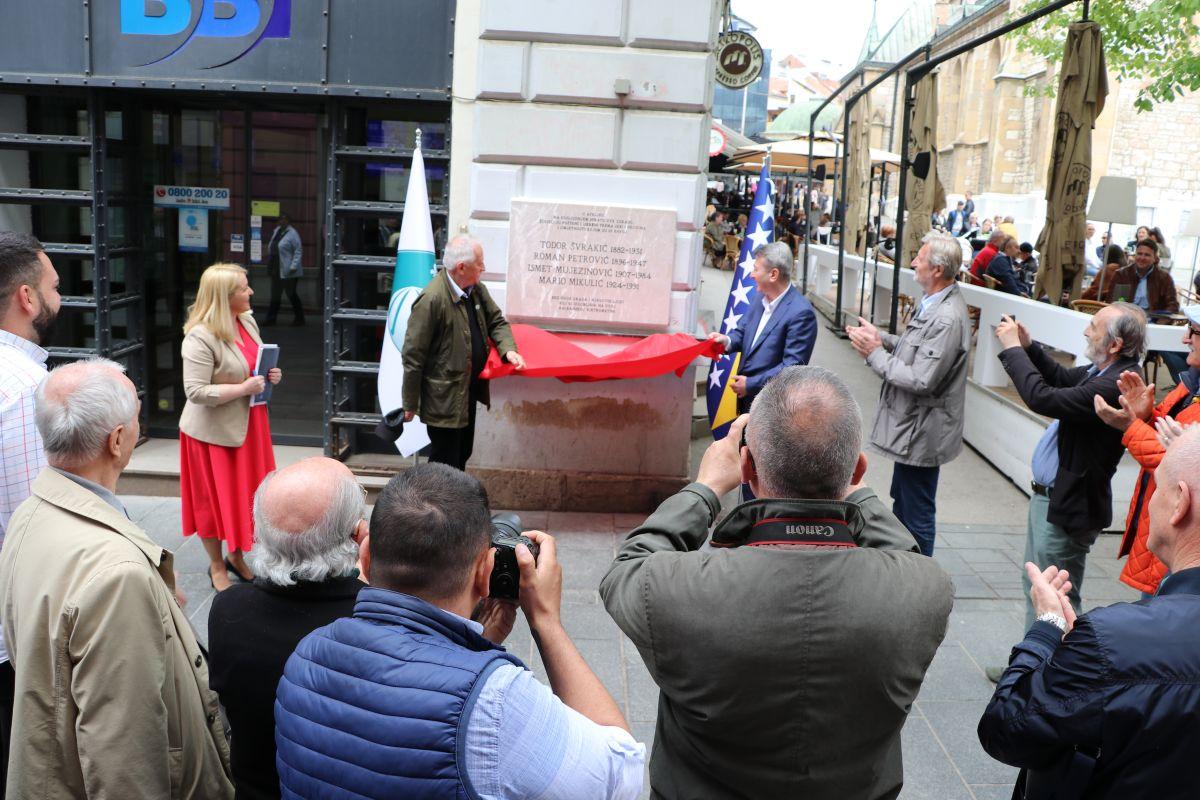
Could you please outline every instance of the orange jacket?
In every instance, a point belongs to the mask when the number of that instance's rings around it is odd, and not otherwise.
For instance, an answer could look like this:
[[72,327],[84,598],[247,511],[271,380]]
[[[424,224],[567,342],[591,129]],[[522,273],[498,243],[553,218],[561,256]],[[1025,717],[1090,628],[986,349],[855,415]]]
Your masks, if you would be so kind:
[[1167,571],[1167,567],[1152,554],[1147,547],[1149,519],[1148,509],[1149,501],[1155,490],[1153,472],[1161,461],[1165,451],[1157,437],[1154,420],[1169,415],[1172,409],[1182,402],[1188,403],[1173,416],[1181,425],[1200,421],[1200,403],[1187,402],[1193,391],[1180,382],[1153,411],[1151,421],[1135,420],[1123,436],[1123,443],[1141,467],[1127,517],[1126,527],[1119,554],[1129,556],[1120,576],[1121,581],[1142,592],[1154,593]]

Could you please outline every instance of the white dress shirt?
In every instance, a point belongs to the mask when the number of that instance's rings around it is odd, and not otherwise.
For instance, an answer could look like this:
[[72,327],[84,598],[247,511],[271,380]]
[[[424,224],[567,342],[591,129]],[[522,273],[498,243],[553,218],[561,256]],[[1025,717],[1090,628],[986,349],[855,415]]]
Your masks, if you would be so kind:
[[[14,510],[30,495],[33,480],[46,464],[41,437],[34,423],[34,391],[47,374],[46,363],[48,353],[36,344],[7,331],[0,330],[0,544]],[[0,632],[0,663],[9,659]]]
[[[621,728],[598,725],[564,704],[548,686],[538,681],[529,670],[504,662],[487,676],[468,719],[462,767],[482,800],[534,797],[544,800],[636,800],[643,786],[646,747]],[[483,625],[460,617],[474,631],[482,636]]]
[[775,310],[776,310],[783,299],[791,289],[790,282],[782,293],[773,300],[769,301],[764,297],[761,298],[764,310],[762,317],[749,346],[747,350],[752,349],[757,342]]

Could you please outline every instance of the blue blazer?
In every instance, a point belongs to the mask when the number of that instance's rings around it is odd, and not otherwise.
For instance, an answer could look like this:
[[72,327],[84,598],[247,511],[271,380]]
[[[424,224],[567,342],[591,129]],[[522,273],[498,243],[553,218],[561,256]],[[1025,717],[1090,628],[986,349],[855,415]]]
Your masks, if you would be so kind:
[[741,352],[743,356],[737,373],[746,376],[747,396],[755,396],[770,379],[787,366],[808,364],[817,338],[817,322],[812,304],[794,287],[790,287],[771,316],[757,342],[750,345],[764,312],[760,294],[735,330],[729,334],[730,341],[728,352]]
[[1028,292],[1022,284],[1015,271],[1011,260],[1004,253],[999,253],[990,260],[986,273],[999,281],[1001,291],[1021,296],[1028,296]]

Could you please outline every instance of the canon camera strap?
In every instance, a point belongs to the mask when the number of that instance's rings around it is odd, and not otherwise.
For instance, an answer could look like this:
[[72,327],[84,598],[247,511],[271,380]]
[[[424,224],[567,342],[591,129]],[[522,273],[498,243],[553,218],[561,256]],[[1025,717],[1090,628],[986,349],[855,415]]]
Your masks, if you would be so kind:
[[838,519],[803,517],[768,517],[754,524],[744,543],[751,546],[758,545],[776,545],[785,544],[818,545],[840,547],[857,547],[847,523]]

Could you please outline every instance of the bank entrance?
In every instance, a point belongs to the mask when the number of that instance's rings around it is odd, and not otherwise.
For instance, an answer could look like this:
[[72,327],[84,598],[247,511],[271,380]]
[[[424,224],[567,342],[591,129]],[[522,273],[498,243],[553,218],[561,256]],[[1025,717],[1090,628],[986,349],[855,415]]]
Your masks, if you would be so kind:
[[304,325],[295,325],[290,301],[283,295],[274,325],[262,329],[264,341],[280,344],[285,383],[272,401],[271,422],[275,443],[320,446],[337,456],[381,448],[370,431],[378,419],[375,378],[416,128],[421,128],[436,241],[445,240],[448,104],[250,97],[198,92],[91,90],[87,92],[0,92],[0,227],[30,232],[44,242],[61,279],[64,305],[50,348],[54,362],[100,354],[123,363],[142,394],[144,428],[150,436],[175,437],[184,401],[180,355],[182,327],[204,268],[218,260],[242,264],[249,272],[257,321],[267,322],[272,293],[268,248],[280,214],[287,214],[301,239],[303,272],[298,285]]

